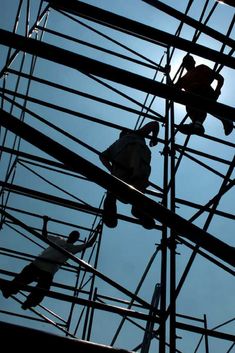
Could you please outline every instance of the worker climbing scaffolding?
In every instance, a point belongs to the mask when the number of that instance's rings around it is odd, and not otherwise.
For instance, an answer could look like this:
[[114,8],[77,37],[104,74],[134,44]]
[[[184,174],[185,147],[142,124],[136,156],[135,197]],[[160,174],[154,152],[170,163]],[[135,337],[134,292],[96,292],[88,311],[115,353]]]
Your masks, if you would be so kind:
[[[61,252],[52,246],[49,246],[31,263],[24,267],[21,272],[17,274],[7,287],[2,287],[1,289],[4,297],[7,298],[14,294],[17,294],[25,285],[37,280],[37,285],[32,290],[26,300],[22,305],[22,309],[25,310],[38,305],[43,299],[47,291],[49,291],[51,285],[55,274],[64,263],[68,260],[69,256]],[[86,243],[78,245],[73,245],[80,237],[80,233],[75,230],[71,232],[66,241],[61,237],[52,236],[47,234],[47,224],[49,220],[48,216],[43,216],[43,224],[42,235],[50,240],[57,245],[73,254],[80,252],[94,244],[98,235],[98,231],[95,231],[91,237]],[[40,289],[44,289],[43,293]]]
[[[183,76],[176,82],[175,86],[186,91],[187,92],[202,96],[209,99],[216,101],[221,93],[221,89],[224,83],[224,79],[222,75],[214,71],[206,65],[202,64],[197,66],[193,57],[187,54],[183,59],[182,65],[188,72]],[[203,135],[205,131],[203,124],[207,116],[207,112],[194,108],[187,104],[186,109],[189,116],[193,123],[187,124],[181,124],[179,127],[179,131],[186,134],[194,134]],[[224,132],[226,136],[232,132],[233,128],[233,122],[228,120],[223,119],[217,117],[222,123],[224,128]],[[211,85],[213,81],[217,82],[215,90]]]
[[[113,175],[133,186],[141,192],[145,192],[146,189],[149,183],[148,179],[151,172],[151,168],[150,164],[151,160],[151,152],[146,144],[145,139],[150,133],[151,135],[149,146],[152,147],[157,144],[157,138],[159,130],[159,126],[158,122],[150,122],[139,129],[134,131],[124,130],[120,133],[119,139],[116,141],[108,148],[100,154],[100,159],[103,164],[111,173]],[[104,203],[103,220],[106,225],[111,228],[115,228],[117,225],[117,218],[116,195],[108,191]],[[133,206],[132,209],[132,215],[140,220],[140,222],[146,229],[150,229],[154,228],[155,223],[153,219],[146,214],[141,210]],[[123,199],[119,201],[126,202]]]

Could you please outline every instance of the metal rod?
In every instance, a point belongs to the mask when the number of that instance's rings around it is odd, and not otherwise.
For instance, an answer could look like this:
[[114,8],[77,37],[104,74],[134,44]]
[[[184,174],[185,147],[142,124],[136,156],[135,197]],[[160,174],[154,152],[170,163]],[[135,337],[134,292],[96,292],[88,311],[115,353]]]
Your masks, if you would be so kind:
[[[160,83],[127,71],[72,52],[49,44],[44,42],[40,42],[31,38],[25,38],[19,35],[0,29],[0,43],[4,45],[11,46],[29,53],[73,68],[83,72],[99,76],[125,85],[131,87],[165,98],[170,99],[181,104],[187,104],[196,108],[200,107],[201,110],[205,110],[209,113],[213,114],[222,119],[235,121],[235,108],[219,103],[191,93],[181,91],[181,90],[173,86]],[[232,59],[231,67],[235,68],[235,58],[229,58]]]
[[199,21],[196,20],[169,6],[158,0],[141,0],[156,8],[168,14],[169,15],[178,19],[184,23],[207,35],[216,40],[220,41],[220,42],[233,48],[235,47],[235,40],[232,39],[226,36],[210,27],[203,24]]
[[234,67],[234,59],[226,56],[227,55],[218,52],[209,48],[175,36],[168,33],[121,16],[94,6],[73,0],[68,3],[66,0],[46,0],[52,8],[56,9],[58,8],[67,12],[72,13],[78,16],[85,18],[126,33],[157,44],[159,45],[174,46],[185,51],[189,51],[199,56],[214,61],[222,62],[225,65]]

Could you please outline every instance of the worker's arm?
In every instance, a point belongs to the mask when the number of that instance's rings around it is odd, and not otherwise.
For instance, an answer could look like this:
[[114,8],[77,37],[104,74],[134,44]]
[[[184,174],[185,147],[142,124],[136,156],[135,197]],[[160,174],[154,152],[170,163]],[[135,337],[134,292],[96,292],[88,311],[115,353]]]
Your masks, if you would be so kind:
[[184,81],[183,81],[182,77],[178,79],[178,81],[173,85],[177,88],[182,89],[184,85]]
[[79,252],[87,248],[92,246],[95,242],[99,233],[99,232],[98,228],[87,242],[81,245],[74,245],[73,247],[74,251],[72,252],[76,253],[74,252]]
[[108,158],[103,154],[101,153],[99,156],[100,160],[105,167],[111,172],[112,168],[112,165]]
[[217,85],[215,89],[215,92],[217,99],[221,93],[221,89],[224,83],[224,79],[222,75],[220,74],[215,72],[214,74],[214,78],[217,82]]
[[157,135],[158,137],[159,129],[159,123],[155,121],[154,122],[150,122],[148,123],[138,130],[137,129],[138,134],[144,137],[150,136],[148,135],[151,134],[150,141],[149,145],[152,147],[156,145],[158,142]]
[[99,232],[98,228],[91,237],[84,245],[85,248],[90,247],[94,244],[98,236]]

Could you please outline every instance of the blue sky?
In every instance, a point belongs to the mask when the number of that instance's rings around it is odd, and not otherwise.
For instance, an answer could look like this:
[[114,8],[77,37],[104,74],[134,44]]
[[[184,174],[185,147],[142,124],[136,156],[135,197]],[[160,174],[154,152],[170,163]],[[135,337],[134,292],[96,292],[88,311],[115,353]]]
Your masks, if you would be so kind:
[[[104,227],[98,265],[99,270],[129,290],[134,291],[150,259],[161,239],[161,232],[157,230],[148,231],[134,224],[121,221],[114,230]],[[206,313],[209,329],[234,318],[234,281],[232,276],[198,254],[177,301],[177,313],[202,318]],[[166,63],[166,48],[79,18],[83,25],[55,11],[51,9],[46,27],[141,61],[145,60],[130,52],[128,48],[156,63]],[[99,207],[105,190],[93,183],[59,173],[19,160],[15,169],[14,184],[74,201],[79,200],[94,207]],[[146,93],[116,83],[105,81],[112,87],[122,92],[125,97],[73,69],[38,58],[35,67],[34,76],[126,106],[140,112],[140,105],[145,101]],[[10,211],[13,215],[29,226],[40,230],[42,225],[41,216],[46,214],[53,219],[48,226],[50,232],[65,235],[75,227],[90,228],[97,220],[91,215],[11,193],[7,205],[24,211],[33,215]],[[131,128],[135,127],[139,114],[132,113],[45,85],[31,82],[28,96],[109,122]],[[119,131],[102,124],[96,123],[28,101],[26,108],[100,152],[109,146],[118,136]],[[176,197],[203,205],[217,194],[224,178],[184,156],[176,176]],[[227,164],[191,154],[224,176],[234,155],[234,131],[228,138],[224,135],[221,122],[209,114],[205,123],[206,133],[213,139],[191,136],[188,147],[194,150],[204,152],[227,161]],[[172,34],[176,32],[179,22],[140,0],[94,0],[85,2]],[[155,70],[84,46],[46,33],[43,41],[152,79],[155,74]],[[96,154],[27,113],[24,118],[26,122],[101,168],[103,168]],[[37,255],[41,248],[32,242],[33,235],[27,233],[28,239],[24,238],[19,227],[12,228],[8,221],[1,230],[0,247]],[[91,340],[98,343],[110,344],[121,317],[96,310]],[[234,221],[216,215],[210,224],[208,232],[234,247]],[[225,34],[234,15],[234,7],[219,4],[208,22],[209,27]],[[142,341],[143,331],[128,322],[124,326],[114,346],[132,350]],[[150,302],[155,284],[160,282],[160,253],[158,255],[139,294],[141,298]],[[151,181],[162,188],[164,160],[162,152],[164,144],[160,143],[152,150],[152,166]],[[18,4],[17,0],[1,1],[0,28],[12,31]],[[219,102],[234,107],[233,89],[234,81],[234,70],[224,67],[221,72],[225,79]],[[183,338],[176,341],[178,350],[184,352],[193,352],[199,339],[198,335],[178,330],[176,334]],[[0,320],[22,324],[53,332],[60,333],[57,329],[43,323],[12,317],[1,312]],[[27,262],[21,259],[15,259],[0,254],[0,268],[9,271],[18,272]],[[177,282],[181,276],[191,253],[187,246],[177,246]],[[45,298],[43,304],[66,320],[69,310],[69,304]],[[234,214],[234,191],[230,190],[221,200],[218,210]],[[96,285],[100,294],[125,299],[124,295],[97,278]],[[25,315],[17,301],[0,297],[0,310],[8,310]],[[54,281],[73,286],[76,276],[67,271],[59,270]],[[170,76],[173,78],[186,52],[176,49],[172,58]],[[209,338],[210,347],[212,352],[226,352],[232,343]],[[200,17],[205,1],[194,0],[188,15],[196,20]],[[220,51],[221,43],[202,34],[197,43]],[[177,204],[176,213],[189,220],[197,211],[190,207]],[[50,159],[48,155],[21,140],[20,150]],[[165,116],[165,100],[156,96],[151,109],[160,115]],[[164,3],[182,12],[186,9],[188,1],[184,0],[179,1],[165,0]],[[185,106],[175,103],[175,124],[180,123],[185,114]],[[1,182],[6,178],[9,155],[4,152],[1,162]],[[17,33],[24,34],[26,2],[24,0]],[[180,37],[191,41],[195,30],[184,24]],[[17,76],[9,73],[6,77],[6,88],[14,92]],[[39,1],[31,3],[30,28],[35,20]],[[83,24],[88,25],[122,44],[122,47],[87,28]],[[118,204],[118,212],[130,216],[130,205]],[[22,60],[21,52],[12,64],[10,69],[19,70]],[[208,214],[204,214],[193,222],[203,229]],[[5,65],[7,48],[1,46],[0,68]],[[25,94],[28,80],[21,78],[18,92]],[[204,63],[213,68],[213,62],[194,55],[197,64]],[[29,73],[31,56],[26,54],[23,72]],[[14,135],[7,133],[5,146],[12,148]],[[235,327],[233,323],[220,330],[232,334]],[[176,134],[176,144],[184,144],[185,136]],[[81,308],[77,307],[72,325],[74,329]],[[149,352],[155,352],[159,344],[154,339]],[[15,107],[12,111],[13,116],[20,117],[21,110]],[[3,107],[6,111],[11,111],[11,106],[5,99]],[[164,140],[165,127],[161,125],[159,137]],[[210,0],[205,18],[216,1]],[[165,77],[159,72],[156,80],[165,82]],[[82,240],[89,235],[88,231],[82,229]],[[2,145],[5,132],[3,128],[0,135]],[[169,280],[166,297],[169,303]],[[17,104],[23,105],[22,99],[16,99]],[[82,333],[80,328],[76,337],[81,338]],[[197,352],[205,352],[203,344]],[[89,250],[85,256],[87,262],[90,254]],[[37,318],[35,313],[26,313]],[[230,35],[234,40],[234,29]],[[231,49],[225,47],[225,54]],[[19,294],[17,298],[22,300],[23,296]],[[150,96],[147,105],[152,101]],[[196,324],[189,320],[188,324]]]

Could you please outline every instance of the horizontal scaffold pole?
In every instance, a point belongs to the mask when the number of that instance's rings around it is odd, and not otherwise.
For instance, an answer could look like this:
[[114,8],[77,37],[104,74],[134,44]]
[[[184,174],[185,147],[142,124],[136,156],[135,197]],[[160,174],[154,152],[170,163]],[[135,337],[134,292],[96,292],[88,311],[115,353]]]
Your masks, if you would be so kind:
[[[132,310],[130,309],[121,307],[116,305],[112,305],[104,303],[99,303],[101,302],[78,297],[76,297],[55,291],[50,290],[50,291],[40,288],[36,288],[36,292],[45,296],[56,299],[61,301],[68,302],[95,309],[118,314],[122,316],[133,318],[145,321],[149,320],[152,322],[159,323],[159,316],[155,315],[150,318],[148,314],[141,311]],[[35,286],[25,285],[21,287],[25,292],[30,292],[35,289]],[[0,284],[1,288],[5,286],[5,287],[10,285],[9,281],[0,278]]]
[[167,5],[160,1],[156,0],[141,0],[148,4],[165,13],[177,19],[201,32],[220,42],[224,45],[227,45],[234,49],[235,46],[235,40],[223,34],[193,18],[188,16],[172,7]]
[[[102,216],[103,210],[92,206],[63,198],[49,194],[45,193],[18,185],[11,183],[0,181],[0,187],[3,187],[5,191],[9,191],[23,196],[32,198],[57,205],[61,207],[65,207],[68,208],[89,214],[94,215]],[[140,224],[139,220],[133,217],[129,217],[122,214],[117,214],[118,219],[123,220],[127,222],[136,224]],[[162,230],[162,227],[158,225],[155,225],[154,229]],[[68,165],[63,167],[68,168]]]
[[[224,65],[235,68],[235,58],[231,57],[227,55],[207,47],[179,37],[144,24],[94,6],[75,0],[46,0],[51,7],[55,9],[63,10],[67,12],[101,24],[140,38],[147,41],[157,44],[161,43],[167,46],[172,46],[187,52],[190,52],[201,57],[208,59],[214,62],[218,62]],[[222,40],[221,35],[220,37],[223,43],[227,43],[225,35],[223,38],[226,40]],[[235,47],[231,39],[230,46]]]
[[185,237],[191,241],[230,265],[235,266],[235,249],[187,220],[161,205],[119,179],[111,175],[77,154],[45,135],[1,109],[0,112],[0,122],[2,126],[8,129],[28,142],[59,161],[70,167],[70,169],[85,176],[107,190],[126,200],[131,204],[142,209],[158,221],[167,226],[183,237]]
[[[26,38],[22,36],[0,29],[0,44],[6,45],[39,57],[79,70],[80,72],[92,74],[127,86],[136,89],[149,93],[153,95],[172,100],[180,104],[189,105],[198,109],[204,110],[223,119],[235,121],[235,108],[187,92],[182,91],[172,85],[163,84],[137,74],[113,66],[58,47],[30,38]],[[235,69],[235,58],[233,58],[233,66]]]

